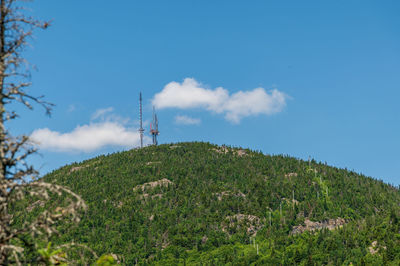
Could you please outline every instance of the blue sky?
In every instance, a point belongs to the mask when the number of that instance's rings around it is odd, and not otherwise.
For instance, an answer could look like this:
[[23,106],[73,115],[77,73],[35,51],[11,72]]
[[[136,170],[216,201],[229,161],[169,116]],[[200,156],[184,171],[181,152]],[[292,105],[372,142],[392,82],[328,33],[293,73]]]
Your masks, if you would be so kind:
[[147,133],[153,103],[158,107],[160,134],[158,142],[201,141],[245,147],[271,154],[286,154],[304,159],[309,156],[332,165],[353,170],[398,185],[400,181],[399,151],[400,147],[399,99],[400,91],[400,2],[395,1],[129,1],[90,1],[38,0],[31,5],[34,16],[53,21],[49,30],[37,33],[25,55],[39,70],[32,73],[32,94],[46,95],[46,99],[56,104],[51,118],[46,117],[38,106],[34,112],[22,110],[22,118],[10,125],[16,133],[34,133],[42,138],[41,156],[36,156],[30,160],[44,173],[71,162],[84,160],[100,154],[129,149],[137,144],[138,95],[141,90],[144,98],[144,113]]

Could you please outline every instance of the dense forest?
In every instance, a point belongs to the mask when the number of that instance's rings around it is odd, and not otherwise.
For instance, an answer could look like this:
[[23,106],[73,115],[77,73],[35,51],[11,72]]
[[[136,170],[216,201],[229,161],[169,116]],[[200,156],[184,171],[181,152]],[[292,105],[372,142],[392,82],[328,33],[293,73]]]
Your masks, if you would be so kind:
[[[100,156],[86,161],[65,166],[43,177],[45,181],[62,185],[81,195],[89,207],[78,225],[58,224],[59,235],[53,239],[54,243],[78,243],[86,245],[99,254],[116,254],[122,264],[197,265],[352,265],[400,265],[400,193],[398,188],[375,179],[344,169],[339,169],[313,160],[305,161],[283,155],[271,156],[257,151],[195,142],[153,146]],[[34,217],[35,213],[47,206],[31,199],[29,205],[20,205],[28,211],[16,211],[15,224]]]

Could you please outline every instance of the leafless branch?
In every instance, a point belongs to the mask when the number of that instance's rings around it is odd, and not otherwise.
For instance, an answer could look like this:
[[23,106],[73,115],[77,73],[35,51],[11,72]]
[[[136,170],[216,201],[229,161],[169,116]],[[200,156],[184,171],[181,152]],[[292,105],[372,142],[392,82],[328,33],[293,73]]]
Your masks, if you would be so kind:
[[[9,264],[22,265],[23,246],[31,248],[33,244],[24,239],[27,235],[46,238],[57,232],[55,225],[66,219],[79,223],[81,213],[86,211],[87,207],[81,197],[67,188],[57,185],[43,182],[37,178],[38,172],[25,161],[30,155],[36,152],[36,148],[29,142],[29,137],[24,135],[17,137],[12,136],[4,123],[18,117],[17,113],[9,108],[9,105],[18,102],[31,110],[35,104],[43,107],[49,116],[54,105],[44,100],[43,96],[33,96],[25,90],[30,86],[30,71],[32,67],[23,56],[23,53],[28,46],[33,34],[36,29],[45,29],[51,24],[45,21],[41,21],[27,15],[28,11],[24,6],[24,0],[0,0],[0,218],[0,265]],[[27,202],[35,198],[52,206],[41,211],[32,219],[25,219],[23,226],[15,226],[14,221],[18,214],[9,210],[18,202]],[[63,196],[62,205],[55,205],[51,198]],[[20,247],[16,243],[22,243]],[[65,260],[59,257],[59,261]],[[30,205],[35,209],[37,206]],[[33,180],[28,180],[29,176]]]

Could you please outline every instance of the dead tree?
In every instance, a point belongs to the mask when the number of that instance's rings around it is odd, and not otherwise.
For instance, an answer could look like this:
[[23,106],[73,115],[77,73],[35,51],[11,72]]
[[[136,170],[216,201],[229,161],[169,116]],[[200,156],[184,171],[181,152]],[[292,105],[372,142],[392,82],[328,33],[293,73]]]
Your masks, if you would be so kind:
[[[38,172],[30,165],[25,162],[28,156],[36,152],[35,146],[30,143],[28,135],[14,136],[10,133],[7,123],[12,120],[18,118],[18,114],[11,108],[12,104],[18,102],[32,110],[34,104],[44,107],[46,113],[50,115],[52,104],[44,101],[42,96],[37,97],[25,92],[29,86],[30,66],[22,55],[35,29],[45,29],[49,26],[49,22],[43,22],[26,15],[27,11],[23,6],[23,0],[0,0],[0,265],[11,264],[20,264],[23,252],[23,244],[22,236],[30,234],[34,238],[39,235],[50,235],[55,232],[54,225],[62,219],[69,218],[75,221],[79,220],[79,211],[87,208],[81,197],[68,189],[58,185],[42,182],[38,177]],[[9,208],[16,202],[31,197],[40,198],[42,202],[49,202],[51,195],[68,195],[68,203],[61,207],[56,207],[42,212],[31,221],[16,229],[13,223],[13,215]]]

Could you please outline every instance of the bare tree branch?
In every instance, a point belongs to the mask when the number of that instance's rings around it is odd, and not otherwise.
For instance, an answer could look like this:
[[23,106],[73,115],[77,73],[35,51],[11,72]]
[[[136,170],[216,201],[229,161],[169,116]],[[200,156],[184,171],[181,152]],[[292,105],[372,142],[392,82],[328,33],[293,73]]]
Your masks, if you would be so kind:
[[[18,102],[32,110],[35,103],[45,109],[46,114],[50,115],[53,105],[45,100],[43,96],[33,96],[25,90],[31,85],[29,78],[32,67],[22,55],[29,43],[36,29],[45,29],[51,24],[45,21],[41,21],[26,15],[27,11],[22,0],[0,0],[0,265],[11,264],[19,265],[26,263],[23,259],[24,247],[32,248],[35,244],[28,241],[26,236],[39,237],[46,239],[57,232],[55,225],[66,219],[76,222],[80,221],[80,213],[86,211],[87,207],[81,197],[67,188],[57,185],[43,182],[38,179],[38,172],[25,160],[37,150],[32,146],[28,136],[24,135],[17,137],[12,136],[4,123],[19,117],[17,113],[9,108],[10,104]],[[23,226],[16,226],[12,213],[9,209],[20,201],[27,202],[33,199],[49,204],[33,219],[24,221]],[[63,198],[62,204],[58,206],[51,200],[54,196]],[[30,208],[37,208],[36,205],[31,204]],[[57,260],[64,261],[63,257]],[[19,247],[17,243],[22,243]]]

